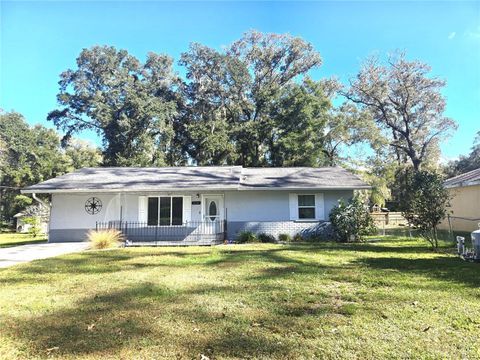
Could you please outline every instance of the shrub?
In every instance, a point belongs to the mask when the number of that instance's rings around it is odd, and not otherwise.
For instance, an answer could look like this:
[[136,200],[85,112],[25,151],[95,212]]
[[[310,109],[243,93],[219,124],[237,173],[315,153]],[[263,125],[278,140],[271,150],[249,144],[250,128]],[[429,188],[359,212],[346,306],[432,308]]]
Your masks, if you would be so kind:
[[303,236],[299,233],[295,234],[293,238],[293,242],[303,242],[304,240]]
[[239,233],[236,240],[237,243],[253,243],[258,241],[257,237],[253,232],[249,231],[243,231]]
[[325,241],[325,238],[321,236],[314,234],[310,234],[307,236],[303,236],[303,241],[312,243]]
[[28,229],[28,233],[34,238],[38,236],[42,231],[39,218],[34,216],[30,216],[32,217],[24,217],[23,222],[31,226]]
[[376,230],[373,219],[370,214],[367,207],[358,195],[352,198],[349,203],[345,203],[342,198],[337,206],[333,208],[330,214],[330,219],[334,232],[334,236],[340,241],[361,241],[365,235],[373,234]]
[[407,174],[405,183],[405,187],[400,201],[403,215],[414,228],[418,230],[421,236],[431,244],[434,249],[438,249],[438,241],[437,226],[447,215],[447,208],[449,205],[450,196],[448,191],[444,186],[444,181],[441,175],[423,170]]
[[279,234],[278,239],[279,237],[279,241],[284,242],[290,242],[292,241],[292,237],[288,234],[284,233],[280,233],[282,234]]
[[104,249],[108,248],[117,247],[124,241],[124,237],[120,231],[113,229],[107,229],[109,230],[94,231],[90,231],[87,236],[88,240],[90,242],[92,249]]
[[275,237],[272,235],[266,233],[262,233],[258,235],[258,240],[263,243],[275,243],[276,241]]

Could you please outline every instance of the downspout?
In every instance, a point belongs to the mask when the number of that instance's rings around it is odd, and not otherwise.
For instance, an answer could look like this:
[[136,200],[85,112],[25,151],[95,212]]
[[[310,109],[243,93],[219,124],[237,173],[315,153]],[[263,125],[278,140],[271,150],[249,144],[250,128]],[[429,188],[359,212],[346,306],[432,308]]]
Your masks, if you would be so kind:
[[37,197],[35,193],[32,193],[32,196],[34,200],[35,200],[46,208],[48,209],[51,207],[48,205],[42,200]]
[[49,215],[46,232],[48,241],[49,243],[50,237],[50,230],[51,216],[50,205],[48,205],[42,200],[37,197],[35,193],[32,193],[32,198],[47,209],[48,209]]

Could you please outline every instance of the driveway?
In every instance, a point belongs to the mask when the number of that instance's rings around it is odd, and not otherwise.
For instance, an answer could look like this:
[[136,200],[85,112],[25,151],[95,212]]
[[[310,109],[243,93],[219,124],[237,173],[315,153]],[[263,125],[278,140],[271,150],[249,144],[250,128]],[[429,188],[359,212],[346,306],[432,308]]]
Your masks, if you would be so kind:
[[83,251],[88,248],[89,243],[85,242],[70,242],[68,243],[48,243],[24,245],[6,248],[0,248],[0,268],[6,267],[21,263],[27,262],[38,259],[42,259],[57,256],[64,254]]

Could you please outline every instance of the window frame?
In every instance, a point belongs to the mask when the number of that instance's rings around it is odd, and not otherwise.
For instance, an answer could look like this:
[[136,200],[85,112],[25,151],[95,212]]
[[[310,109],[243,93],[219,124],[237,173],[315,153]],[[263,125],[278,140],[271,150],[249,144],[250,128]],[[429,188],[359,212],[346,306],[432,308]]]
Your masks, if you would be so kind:
[[[185,225],[184,218],[184,195],[158,195],[156,196],[147,196],[147,206],[146,210],[147,226],[166,227],[181,227]],[[170,198],[170,205],[169,224],[165,225],[161,225],[160,215],[161,209],[161,198]],[[150,198],[154,198],[158,199],[157,220],[157,224],[151,225],[148,224],[149,212],[148,203]],[[173,224],[173,198],[181,198],[181,224]]]
[[[317,211],[316,209],[317,205],[316,201],[317,202],[315,194],[297,194],[297,210],[298,220],[302,221],[305,220],[316,220],[317,218]],[[313,205],[300,205],[300,196],[312,196],[313,198]],[[313,209],[313,217],[303,218],[300,215],[300,209]]]

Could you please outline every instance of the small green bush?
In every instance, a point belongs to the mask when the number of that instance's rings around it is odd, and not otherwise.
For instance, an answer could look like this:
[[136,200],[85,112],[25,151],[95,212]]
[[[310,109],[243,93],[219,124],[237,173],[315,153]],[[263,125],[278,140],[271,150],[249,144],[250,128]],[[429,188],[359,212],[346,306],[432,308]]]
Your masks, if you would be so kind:
[[322,241],[320,236],[312,234],[308,234],[307,236],[303,236],[303,241],[311,243],[320,242]]
[[239,233],[236,240],[237,243],[253,243],[258,242],[258,238],[257,238],[256,234],[250,231],[243,231]]
[[303,236],[299,233],[295,234],[293,238],[293,242],[303,242],[304,240]]
[[260,233],[258,236],[258,240],[262,243],[275,243],[276,241],[275,237],[272,235],[265,233]]
[[42,229],[41,229],[39,217],[32,216],[30,217],[25,217],[23,220],[24,223],[30,225],[28,232],[34,238],[41,234]]
[[280,233],[282,234],[279,234],[278,239],[279,237],[279,241],[284,242],[290,242],[292,241],[292,237],[288,234],[284,233]]
[[116,247],[120,246],[124,239],[123,234],[119,230],[111,229],[106,230],[96,231],[90,231],[87,236],[88,240],[91,244],[91,248],[96,249],[103,249]]

